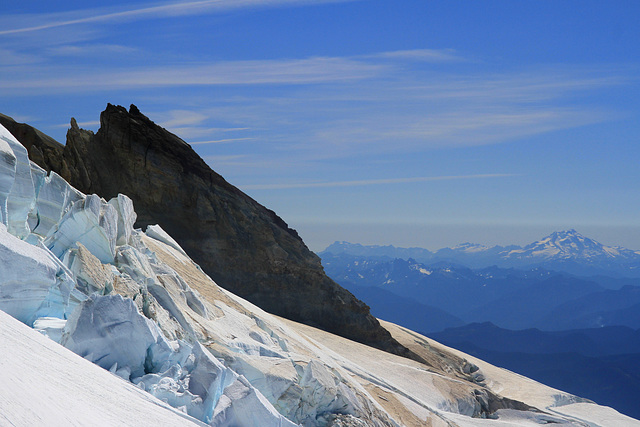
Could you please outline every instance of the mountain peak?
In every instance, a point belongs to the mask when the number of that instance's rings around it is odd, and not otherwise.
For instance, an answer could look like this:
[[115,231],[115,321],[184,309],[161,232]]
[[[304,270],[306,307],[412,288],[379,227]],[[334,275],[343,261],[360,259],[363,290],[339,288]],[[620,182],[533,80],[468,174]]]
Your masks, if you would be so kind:
[[568,229],[570,230],[555,231],[548,236],[546,237],[555,237],[559,238],[574,237],[583,238],[585,237],[574,229]]
[[505,256],[505,258],[536,258],[542,260],[584,260],[589,261],[600,259],[611,259],[621,255],[624,249],[606,246],[596,241],[581,234],[574,229],[568,229],[570,230],[556,231],[541,239],[528,245],[523,248],[510,251]]
[[490,249],[486,246],[481,244],[466,242],[457,245],[451,248],[452,250],[466,252],[475,252],[484,251],[488,249]]

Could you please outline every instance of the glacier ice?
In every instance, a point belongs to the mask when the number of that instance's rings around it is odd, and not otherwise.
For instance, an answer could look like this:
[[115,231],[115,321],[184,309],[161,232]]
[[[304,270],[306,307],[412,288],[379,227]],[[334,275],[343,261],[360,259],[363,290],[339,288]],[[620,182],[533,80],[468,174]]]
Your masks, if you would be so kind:
[[129,244],[133,231],[133,227],[136,220],[137,216],[134,210],[133,203],[130,198],[123,194],[119,194],[108,202],[108,203],[115,208],[117,215],[117,232],[116,245],[122,245]]
[[54,172],[47,175],[45,171],[33,164],[32,173],[40,178],[36,184],[36,208],[34,213],[36,218],[36,222],[32,228],[32,232],[40,236],[45,237],[50,231],[70,209],[73,203],[82,199],[83,195],[78,191],[69,185],[64,179]]
[[148,236],[164,243],[172,247],[177,250],[181,253],[186,256],[186,254],[184,251],[176,241],[158,225],[149,225],[144,233]]
[[69,298],[75,285],[73,280],[59,262],[56,262],[46,248],[37,247],[25,242],[10,234],[4,224],[0,224],[0,309],[6,312],[21,321],[31,326],[36,318],[47,316],[61,318],[65,318],[69,310]]
[[[255,425],[294,426],[248,380],[219,361],[198,340],[216,337],[214,333],[194,329],[194,316],[206,323],[210,310],[197,292],[173,269],[160,261],[141,241],[141,232],[133,229],[136,218],[132,200],[121,194],[107,202],[96,195],[83,195],[55,173],[48,173],[29,161],[26,150],[6,129],[0,126],[0,309],[94,363],[129,381],[197,418],[213,425]],[[149,226],[146,234],[187,258],[181,247],[158,226]]]
[[52,340],[56,342],[60,342],[62,335],[64,327],[66,324],[66,320],[53,317],[38,317],[33,323],[33,329],[52,339]]
[[113,263],[115,254],[115,246],[117,235],[118,214],[113,205],[107,204],[96,195],[89,195],[84,198],[73,203],[70,210],[61,218],[60,222],[49,231],[43,243],[58,257],[63,258],[66,251],[73,247],[76,242],[80,242],[103,263]]
[[[3,128],[0,132],[0,137],[4,142],[12,151],[13,159],[5,155],[6,165],[9,166],[13,163],[12,185],[6,199],[6,218],[5,223],[9,232],[14,235],[20,238],[26,237],[30,233],[27,223],[29,213],[32,209],[35,202],[35,191],[31,174],[31,167],[26,148],[19,143],[7,130]],[[6,148],[2,148],[3,154],[7,153]]]
[[7,205],[8,198],[15,179],[16,166],[17,160],[8,141],[10,138],[4,128],[0,128],[0,220],[6,227],[8,218]]
[[[143,375],[154,366],[162,364],[172,351],[171,347],[162,335],[153,322],[141,315],[133,301],[120,295],[92,295],[79,306],[68,319],[62,335],[61,344],[66,347],[104,368],[109,369],[115,364],[128,367],[131,371],[131,375],[135,378]],[[153,346],[154,351],[149,349]]]

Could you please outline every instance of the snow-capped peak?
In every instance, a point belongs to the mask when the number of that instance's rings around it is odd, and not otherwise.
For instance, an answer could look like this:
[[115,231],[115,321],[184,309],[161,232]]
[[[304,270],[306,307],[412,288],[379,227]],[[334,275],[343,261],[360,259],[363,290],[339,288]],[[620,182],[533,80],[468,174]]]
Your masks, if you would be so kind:
[[489,249],[487,246],[475,243],[464,242],[466,243],[462,243],[450,248],[451,249],[455,251],[468,253],[485,251]]
[[521,249],[512,250],[504,256],[520,258],[530,257],[546,259],[580,259],[613,258],[622,255],[626,250],[622,248],[606,246],[594,240],[584,236],[574,229],[562,231],[556,231],[538,241],[532,243]]

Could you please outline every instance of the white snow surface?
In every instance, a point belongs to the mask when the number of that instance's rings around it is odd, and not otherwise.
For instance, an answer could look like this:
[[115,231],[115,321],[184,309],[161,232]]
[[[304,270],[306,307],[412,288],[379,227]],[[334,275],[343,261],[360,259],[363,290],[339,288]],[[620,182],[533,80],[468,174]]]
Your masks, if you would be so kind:
[[[287,427],[297,425],[399,426],[404,425],[533,425],[549,421],[575,425],[631,425],[629,419],[608,408],[600,407],[486,364],[477,373],[469,374],[467,357],[442,348],[433,352],[425,338],[389,324],[387,328],[402,342],[420,346],[430,364],[419,363],[273,316],[217,286],[159,226],[150,226],[146,233],[133,229],[135,214],[131,200],[122,194],[108,202],[95,195],[83,195],[57,176],[25,161],[25,149],[0,125],[0,309],[26,324],[22,325],[0,312],[0,425],[190,425]],[[497,419],[479,420],[489,390],[523,400],[545,412],[498,410]]]
[[0,385],[0,426],[139,426],[143,425],[170,426],[185,426],[204,425],[140,389],[86,360],[0,311]]

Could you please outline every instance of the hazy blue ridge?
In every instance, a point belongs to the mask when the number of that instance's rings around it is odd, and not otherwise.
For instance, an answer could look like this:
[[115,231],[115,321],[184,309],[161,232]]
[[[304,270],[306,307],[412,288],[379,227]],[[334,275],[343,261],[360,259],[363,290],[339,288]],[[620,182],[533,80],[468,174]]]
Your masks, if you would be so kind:
[[448,328],[443,331],[427,334],[438,341],[469,343],[477,347],[499,352],[516,352],[537,354],[567,353],[572,352],[592,357],[599,357],[625,354],[640,353],[640,329],[634,329],[623,326],[611,326],[599,328],[577,329],[561,331],[544,331],[534,328],[515,330],[501,328],[490,322],[468,324],[460,327]]
[[419,330],[423,328],[427,325],[431,330],[438,331],[452,327],[461,326],[465,324],[463,320],[447,312],[436,307],[419,303],[411,299],[399,296],[382,288],[365,286],[360,286],[344,283],[343,286],[351,292],[359,299],[366,302],[374,316],[391,322],[399,324],[412,330]]
[[463,243],[451,248],[443,248],[434,252],[421,248],[399,248],[391,245],[383,246],[367,246],[346,242],[335,242],[318,254],[324,258],[327,254],[340,255],[350,255],[381,259],[412,259],[418,262],[430,264],[444,262],[453,265],[462,265],[472,268],[481,268],[493,265],[504,268],[517,268],[521,269],[542,268],[582,276],[604,276],[620,278],[629,277],[640,278],[640,252],[620,247],[606,246],[571,229],[571,230],[555,232],[523,247],[517,245],[488,247],[472,243]]
[[[339,255],[323,252],[322,262],[328,275],[343,286],[375,287],[426,306],[435,307],[468,323],[490,321],[502,327],[516,329],[535,327],[546,330],[557,330],[618,325],[640,327],[640,310],[634,310],[633,306],[640,303],[640,287],[628,283],[638,283],[640,279],[612,279],[608,281],[600,275],[597,280],[536,268],[530,270],[504,269],[494,266],[475,270],[455,265],[438,264],[432,265],[419,263],[414,260],[371,258],[346,254]],[[422,330],[437,331],[433,325],[425,325]],[[621,289],[605,289],[617,285],[622,285]],[[361,299],[368,303],[367,296],[363,294]]]
[[431,338],[496,365],[516,372],[556,388],[593,400],[598,404],[610,406],[631,417],[640,418],[640,407],[637,403],[640,399],[640,330],[623,327],[613,327],[555,332],[545,332],[534,329],[516,331],[499,328],[489,322],[448,329],[442,332],[426,334]]

